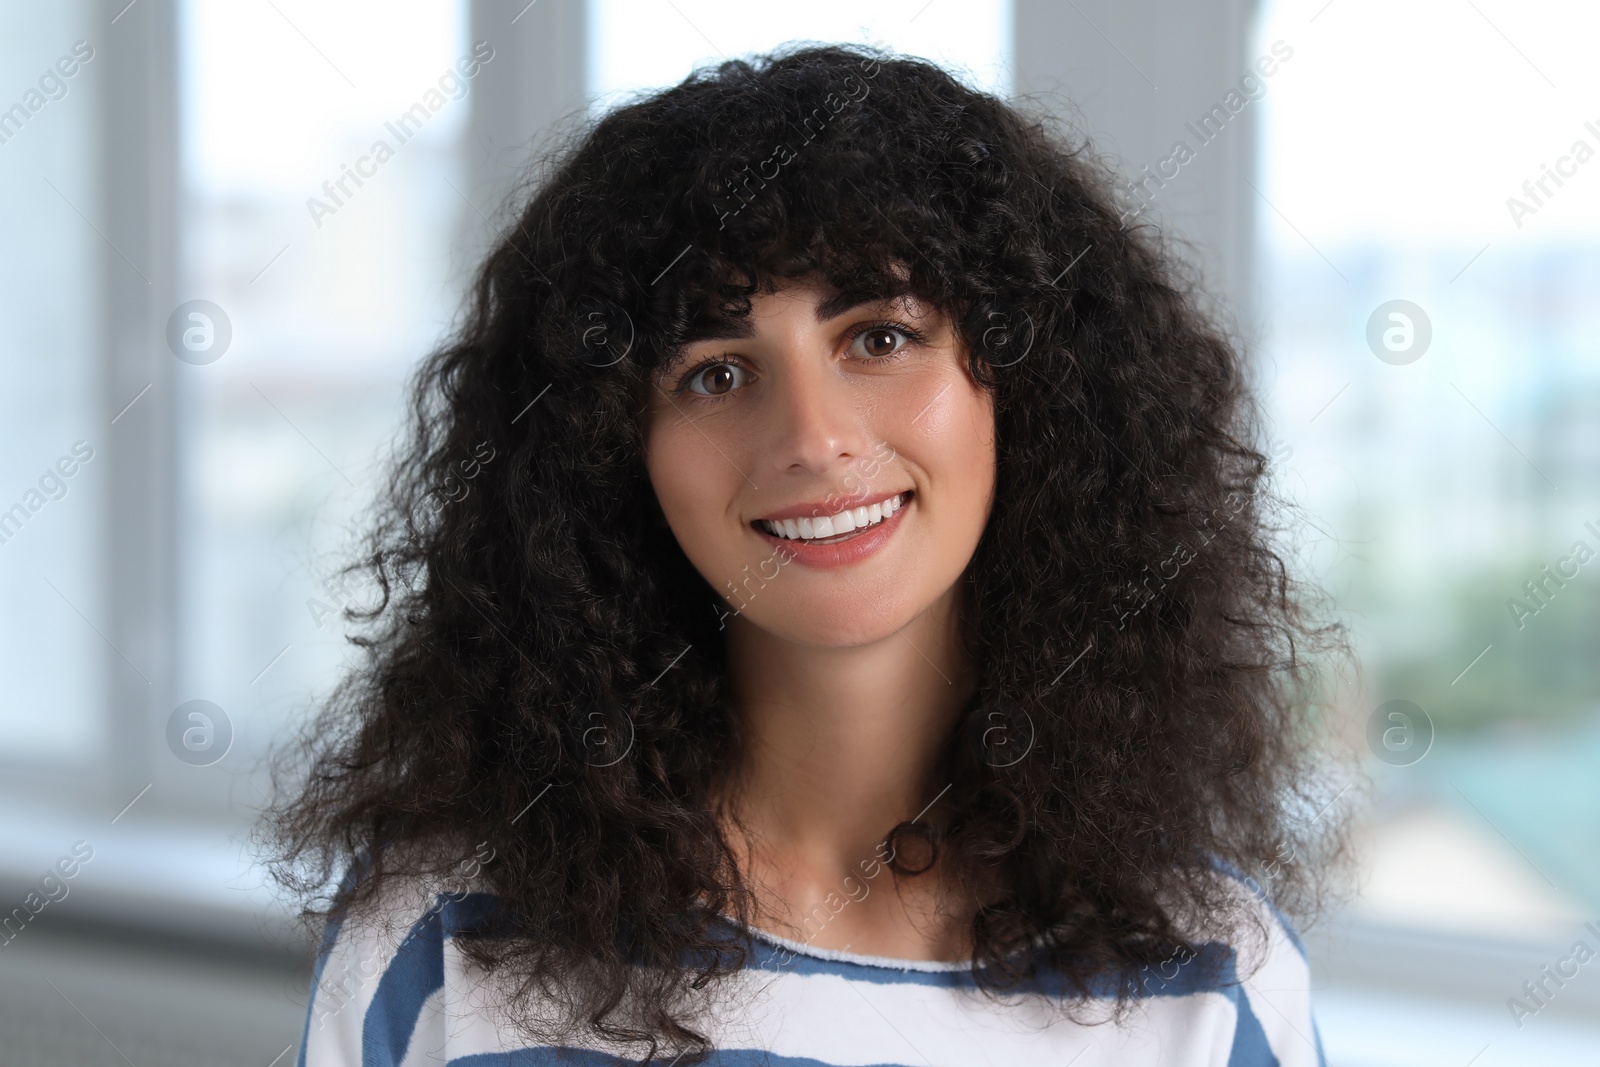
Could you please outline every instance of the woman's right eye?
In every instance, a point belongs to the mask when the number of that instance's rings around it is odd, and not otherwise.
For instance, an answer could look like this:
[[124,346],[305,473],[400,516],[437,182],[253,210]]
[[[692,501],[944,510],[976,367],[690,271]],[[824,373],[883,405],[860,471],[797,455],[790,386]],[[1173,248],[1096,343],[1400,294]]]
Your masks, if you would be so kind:
[[725,395],[744,383],[747,375],[743,368],[731,363],[719,361],[703,365],[688,373],[683,380],[683,387],[697,395],[715,398]]

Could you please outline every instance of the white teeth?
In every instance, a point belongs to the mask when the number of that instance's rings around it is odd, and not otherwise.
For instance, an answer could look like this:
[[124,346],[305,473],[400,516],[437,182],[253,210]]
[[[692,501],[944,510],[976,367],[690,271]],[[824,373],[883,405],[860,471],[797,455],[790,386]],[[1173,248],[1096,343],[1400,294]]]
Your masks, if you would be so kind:
[[809,540],[831,538],[876,524],[894,515],[903,504],[905,493],[871,505],[848,509],[832,516],[776,520],[759,520],[759,525],[769,533],[785,538]]

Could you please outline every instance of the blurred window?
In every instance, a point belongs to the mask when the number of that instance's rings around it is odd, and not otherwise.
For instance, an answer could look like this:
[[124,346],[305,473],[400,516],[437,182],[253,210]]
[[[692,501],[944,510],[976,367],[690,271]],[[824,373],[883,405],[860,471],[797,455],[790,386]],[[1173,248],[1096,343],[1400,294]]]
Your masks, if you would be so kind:
[[1305,562],[1335,593],[1359,635],[1366,673],[1356,714],[1371,730],[1380,806],[1367,848],[1373,867],[1364,907],[1385,920],[1498,935],[1567,932],[1600,901],[1600,779],[1600,661],[1594,641],[1600,616],[1600,301],[1600,72],[1590,54],[1600,11],[1576,1],[1388,4],[1372,0],[1308,3],[1268,0],[1252,57],[1281,41],[1289,50],[1258,103],[1263,118],[1259,188],[1262,372],[1274,418],[1273,448],[1279,479],[1323,524]]
[[277,4],[185,4],[181,16],[181,260],[178,299],[211,301],[232,330],[226,350],[212,361],[180,368],[180,565],[178,701],[211,700],[230,717],[236,740],[222,767],[244,771],[331,686],[353,654],[340,613],[351,594],[325,584],[379,481],[379,462],[401,424],[403,380],[449,328],[461,292],[454,243],[465,212],[462,143],[469,121],[475,71],[464,2]]
[[101,350],[104,335],[102,266],[108,249],[101,172],[100,108],[106,39],[92,19],[94,4],[66,2],[0,7],[0,155],[0,230],[6,253],[0,257],[0,358],[5,386],[0,392],[0,604],[0,675],[6,682],[0,705],[0,762],[38,769],[94,766],[106,754],[105,630],[107,611],[102,537],[108,445],[114,411],[103,412]]

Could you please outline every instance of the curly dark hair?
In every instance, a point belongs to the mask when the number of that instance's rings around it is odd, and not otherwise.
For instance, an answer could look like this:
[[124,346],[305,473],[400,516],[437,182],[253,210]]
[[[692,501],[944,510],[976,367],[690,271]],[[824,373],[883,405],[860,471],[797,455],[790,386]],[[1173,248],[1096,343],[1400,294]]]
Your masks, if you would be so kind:
[[1249,366],[1191,272],[1160,234],[1116,209],[1110,169],[1057,120],[968,87],[934,64],[864,47],[794,46],[702,70],[586,123],[526,177],[451,336],[420,365],[407,424],[370,531],[345,572],[371,580],[375,604],[345,610],[366,657],[276,763],[296,779],[262,821],[272,870],[312,922],[350,914],[398,877],[441,877],[486,842],[493,856],[476,872],[501,905],[495,924],[464,940],[474,960],[565,1000],[569,1025],[649,1050],[710,1051],[689,1010],[706,986],[745,965],[744,946],[717,934],[718,916],[749,920],[754,904],[715,812],[713,783],[742,759],[740,723],[727,704],[720,600],[671,537],[643,464],[641,419],[651,379],[708,315],[746,315],[758,286],[816,276],[851,294],[915,294],[956,324],[973,378],[994,397],[998,456],[993,511],[964,577],[971,597],[966,639],[982,678],[940,757],[952,819],[884,828],[887,841],[929,835],[944,869],[999,879],[1004,892],[972,919],[973,975],[986,990],[1022,982],[1042,962],[1017,951],[1035,942],[1083,997],[1106,976],[1239,931],[1252,906],[1215,876],[1222,868],[1297,919],[1319,912],[1348,841],[1344,820],[1326,809],[1318,710],[1330,655],[1349,655],[1345,629],[1312,609],[1324,599],[1286,566]]

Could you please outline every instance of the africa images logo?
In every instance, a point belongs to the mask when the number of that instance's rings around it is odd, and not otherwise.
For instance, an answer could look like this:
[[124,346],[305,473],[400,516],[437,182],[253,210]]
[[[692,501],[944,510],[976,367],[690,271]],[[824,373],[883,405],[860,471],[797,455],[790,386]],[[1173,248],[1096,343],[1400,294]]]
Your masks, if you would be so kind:
[[[1547,163],[1541,163],[1541,173],[1539,177],[1525,181],[1521,186],[1522,198],[1515,196],[1507,198],[1506,205],[1512,221],[1518,229],[1523,227],[1525,217],[1534,214],[1564,186],[1563,177],[1570,179],[1578,176],[1578,167],[1596,156],[1596,150],[1584,139],[1578,138],[1571,145],[1568,153],[1556,159],[1554,169]],[[1600,127],[1592,120],[1584,124],[1584,129],[1600,142]]]
[[323,182],[322,191],[327,200],[310,197],[305,201],[312,220],[320,230],[324,216],[336,214],[355,195],[349,184],[353,182],[357,189],[364,187],[364,180],[376,177],[379,166],[394,158],[397,148],[412,139],[429,119],[443,108],[447,100],[461,100],[469,91],[468,83],[494,56],[494,48],[481,40],[475,44],[472,53],[459,59],[438,78],[436,87],[431,86],[422,94],[422,98],[385,127],[395,139],[395,147],[381,137],[371,145],[368,153],[357,158],[353,164],[341,164],[341,175]]
[[1159,190],[1178,177],[1183,167],[1197,158],[1200,150],[1220,137],[1231,119],[1245,110],[1245,106],[1267,94],[1268,80],[1295,54],[1292,47],[1280,38],[1270,45],[1270,55],[1264,53],[1239,79],[1235,87],[1230,88],[1219,103],[1214,104],[1195,121],[1185,122],[1185,128],[1196,140],[1192,147],[1186,138],[1176,139],[1169,155],[1156,162],[1154,174],[1148,164],[1141,167],[1142,176],[1114,190],[1120,197],[1133,196],[1138,202],[1121,213],[1121,221],[1138,216],[1152,205]]

